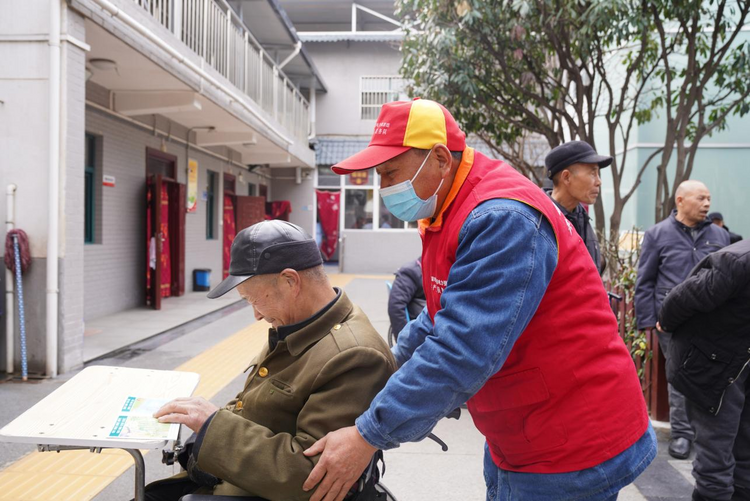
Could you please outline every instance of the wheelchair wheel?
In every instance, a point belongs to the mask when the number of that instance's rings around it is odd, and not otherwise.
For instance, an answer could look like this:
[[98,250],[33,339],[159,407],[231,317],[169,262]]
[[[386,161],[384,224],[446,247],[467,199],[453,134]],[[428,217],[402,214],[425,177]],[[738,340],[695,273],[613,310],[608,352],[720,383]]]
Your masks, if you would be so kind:
[[377,501],[398,501],[395,497],[385,486],[380,483],[375,484],[375,488],[377,495]]

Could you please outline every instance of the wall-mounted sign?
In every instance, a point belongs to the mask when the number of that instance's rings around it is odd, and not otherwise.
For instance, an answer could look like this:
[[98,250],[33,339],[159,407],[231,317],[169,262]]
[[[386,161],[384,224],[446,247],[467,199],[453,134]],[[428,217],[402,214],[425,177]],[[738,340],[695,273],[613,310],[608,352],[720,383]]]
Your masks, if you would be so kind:
[[355,171],[349,174],[349,184],[358,186],[363,185],[369,184],[369,170],[361,170],[359,171]]
[[103,186],[110,187],[115,187],[116,183],[116,179],[115,176],[107,175],[103,175]]
[[198,190],[198,165],[197,161],[193,159],[188,159],[188,172],[187,195],[187,212],[194,212],[197,210]]

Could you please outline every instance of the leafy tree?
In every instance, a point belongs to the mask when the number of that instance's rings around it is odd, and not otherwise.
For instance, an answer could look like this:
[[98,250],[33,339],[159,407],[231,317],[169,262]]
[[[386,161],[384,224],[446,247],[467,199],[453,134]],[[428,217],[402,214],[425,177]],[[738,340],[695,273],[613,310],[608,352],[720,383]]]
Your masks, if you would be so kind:
[[[654,101],[663,110],[666,120],[665,144],[659,160],[655,214],[656,222],[666,218],[673,209],[676,189],[681,182],[690,178],[700,141],[727,127],[727,119],[731,114],[743,116],[750,110],[750,41],[739,39],[742,29],[747,28],[750,1],[705,0],[673,1],[653,0],[648,2],[651,23],[657,35],[656,39],[661,52],[676,55],[680,57],[660,57],[661,64],[655,75],[661,89]],[[674,173],[670,183],[667,167],[674,162]]]
[[[609,237],[613,242],[618,237],[623,209],[636,190],[647,168],[658,155],[664,166],[668,148],[658,148],[636,167],[633,183],[625,185],[624,176],[635,126],[653,119],[665,103],[680,102],[674,83],[694,71],[679,69],[683,53],[721,55],[708,44],[691,43],[675,31],[691,8],[700,7],[699,25],[705,29],[711,23],[710,10],[699,1],[683,2],[640,0],[460,0],[398,0],[399,12],[406,30],[402,75],[412,82],[411,94],[437,99],[449,107],[468,132],[476,133],[517,168],[539,183],[541,179],[521,142],[532,136],[544,138],[550,148],[572,138],[587,141],[599,151],[616,158],[609,170],[614,188]],[[720,27],[715,38],[725,40],[727,62],[714,70],[713,84],[725,91],[709,101],[718,111],[706,115],[720,121],[729,111],[742,111],[742,103],[727,104],[727,91],[738,88],[734,72],[748,62],[742,47],[734,48],[726,27],[744,22],[745,2],[738,2],[736,7]],[[605,219],[601,197],[595,205],[598,232],[603,235]],[[606,127],[606,142],[597,148],[594,127]],[[706,36],[696,31],[695,40]]]

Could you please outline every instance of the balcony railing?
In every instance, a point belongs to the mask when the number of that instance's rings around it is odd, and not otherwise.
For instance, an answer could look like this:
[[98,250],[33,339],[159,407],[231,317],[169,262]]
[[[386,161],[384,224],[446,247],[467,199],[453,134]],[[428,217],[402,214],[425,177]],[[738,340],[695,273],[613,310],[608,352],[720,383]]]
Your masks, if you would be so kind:
[[298,141],[306,142],[310,131],[309,114],[309,103],[278,67],[247,28],[234,13],[225,0],[132,0],[161,24],[170,30],[206,62],[259,105],[273,118],[291,132]]

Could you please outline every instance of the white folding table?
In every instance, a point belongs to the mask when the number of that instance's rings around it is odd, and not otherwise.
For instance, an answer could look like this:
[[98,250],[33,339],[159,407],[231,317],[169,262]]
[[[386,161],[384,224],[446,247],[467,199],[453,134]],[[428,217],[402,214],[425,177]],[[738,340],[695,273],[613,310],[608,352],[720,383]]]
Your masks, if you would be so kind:
[[145,478],[144,461],[140,449],[159,449],[169,444],[168,440],[113,438],[109,437],[115,423],[122,412],[123,404],[129,397],[170,400],[179,397],[190,396],[197,386],[200,377],[198,373],[101,366],[92,366],[85,369],[0,430],[0,442],[10,442],[35,444],[40,451],[57,451],[79,449],[87,449],[97,453],[106,448],[118,448],[126,451],[133,456],[135,463],[135,501],[144,501]]

